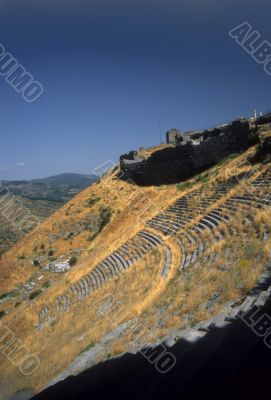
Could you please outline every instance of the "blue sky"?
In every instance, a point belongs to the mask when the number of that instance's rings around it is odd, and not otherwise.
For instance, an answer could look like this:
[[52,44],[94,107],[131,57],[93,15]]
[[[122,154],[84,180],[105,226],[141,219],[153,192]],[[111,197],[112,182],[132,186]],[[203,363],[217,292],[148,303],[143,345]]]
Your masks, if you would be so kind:
[[265,111],[270,109],[271,79],[257,63],[228,36],[228,31],[244,21],[249,21],[264,39],[271,41],[270,11],[271,5],[268,1],[234,0],[184,0],[88,0],[1,0],[0,5],[0,42],[44,87],[44,94],[35,103],[27,103],[0,76],[1,131],[1,146],[0,179],[23,179],[36,178],[66,172],[91,173],[94,168],[108,160],[117,160],[120,154],[130,150],[160,143],[160,131],[164,140],[166,130],[173,127],[188,130],[209,127],[235,118],[240,115],[250,115],[254,109]]

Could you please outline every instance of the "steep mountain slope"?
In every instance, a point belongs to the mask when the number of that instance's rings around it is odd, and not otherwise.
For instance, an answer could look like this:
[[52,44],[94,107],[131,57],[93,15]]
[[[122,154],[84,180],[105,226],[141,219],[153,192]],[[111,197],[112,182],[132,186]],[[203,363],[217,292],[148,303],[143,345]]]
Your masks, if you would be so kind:
[[0,385],[4,398],[22,388],[38,392],[60,376],[78,372],[99,361],[161,341],[174,332],[221,313],[228,301],[237,301],[245,296],[253,286],[266,264],[271,247],[271,216],[269,195],[271,183],[270,160],[255,157],[259,152],[259,146],[255,146],[242,154],[229,157],[221,163],[183,183],[156,187],[137,187],[130,181],[121,180],[117,168],[106,175],[98,182],[83,191],[41,224],[36,231],[24,238],[2,257],[0,264],[0,300],[1,322],[15,334],[39,360],[38,369],[26,376],[21,373],[18,359],[12,363],[1,354]]
[[97,179],[93,176],[75,174],[62,174],[47,178],[28,181],[2,181],[0,188],[0,256],[23,236],[31,230],[31,226],[28,227],[27,232],[25,232],[23,220],[27,219],[32,221],[32,228],[36,228],[38,224],[52,214],[83,189],[93,183]]

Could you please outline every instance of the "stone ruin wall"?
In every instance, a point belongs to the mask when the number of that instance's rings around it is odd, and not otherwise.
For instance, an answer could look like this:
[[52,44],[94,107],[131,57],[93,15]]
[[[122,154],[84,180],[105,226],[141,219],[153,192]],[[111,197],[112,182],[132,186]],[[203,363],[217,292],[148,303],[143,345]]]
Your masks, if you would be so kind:
[[126,164],[125,155],[121,157],[121,168],[129,178],[133,179],[138,184],[155,185],[173,183],[182,181],[217,163],[230,154],[244,150],[254,143],[251,140],[251,134],[256,130],[248,121],[235,121],[231,124],[219,129],[219,128],[203,132],[199,140],[195,141],[190,139],[175,146],[156,151],[146,160],[140,160],[136,155],[134,162]]

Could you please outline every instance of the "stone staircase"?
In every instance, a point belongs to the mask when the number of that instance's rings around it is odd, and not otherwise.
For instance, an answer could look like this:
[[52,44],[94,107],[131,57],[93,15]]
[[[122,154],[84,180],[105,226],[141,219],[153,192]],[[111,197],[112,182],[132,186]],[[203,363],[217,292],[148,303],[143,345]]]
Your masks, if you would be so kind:
[[[248,184],[249,189],[246,193],[246,186],[241,184],[242,188],[238,194],[231,194],[231,190],[236,187],[243,179],[248,177],[243,174],[231,178],[224,182],[219,182],[212,186],[204,186],[194,190],[178,199],[175,203],[146,223],[152,230],[142,230],[118,248],[98,264],[87,274],[71,285],[64,295],[57,296],[53,307],[48,304],[44,305],[39,314],[38,330],[42,329],[45,323],[51,320],[54,309],[58,313],[68,312],[74,304],[82,301],[93,292],[104,286],[107,281],[120,274],[136,263],[149,252],[159,247],[163,249],[163,264],[161,272],[161,277],[166,278],[171,268],[172,255],[169,247],[158,233],[175,238],[181,250],[181,257],[179,268],[182,272],[196,262],[213,263],[221,254],[213,253],[206,255],[207,250],[217,242],[224,239],[226,235],[234,235],[238,233],[230,226],[237,212],[242,214],[243,221],[242,230],[253,223],[251,218],[254,214],[254,210],[263,209],[270,206],[269,192],[271,181],[271,173],[268,169],[255,179],[249,177]],[[220,200],[226,199],[222,205]],[[264,232],[268,236],[270,232]],[[215,206],[219,200],[219,205]]]
[[58,313],[68,312],[73,305],[82,301],[93,292],[105,285],[107,281],[121,274],[131,266],[136,263],[148,253],[160,246],[163,252],[163,263],[161,271],[161,277],[166,278],[170,270],[172,256],[170,247],[165,244],[161,237],[146,230],[142,230],[129,240],[122,245],[91,270],[88,274],[81,277],[78,281],[71,285],[69,289],[62,295],[56,296],[54,303],[54,307],[51,307],[47,304],[43,306],[39,314],[39,321],[36,327],[40,331],[46,323],[52,320],[54,311]]
[[[146,224],[150,226],[157,231],[162,232],[175,238],[181,250],[182,255],[179,268],[184,271],[191,265],[197,262],[207,261],[211,263],[221,255],[214,253],[209,255],[207,259],[204,253],[218,241],[225,239],[226,234],[232,236],[238,234],[231,226],[231,222],[235,219],[237,213],[242,216],[242,225],[239,232],[244,238],[246,228],[254,223],[252,217],[256,210],[263,210],[271,206],[271,198],[269,194],[271,182],[271,172],[268,170],[255,179],[250,181],[248,187],[248,191],[238,195],[230,195],[230,190],[235,186],[234,182],[240,182],[240,176],[236,179],[232,178],[224,184],[218,184],[212,193],[198,189],[185,196],[179,200],[172,206]],[[224,203],[208,211],[209,205],[213,206],[221,197],[218,192],[224,196],[228,193]],[[186,204],[188,195],[192,198],[195,205],[191,207]],[[193,224],[193,220],[196,216],[201,218]],[[265,235],[269,236],[269,231],[265,231]],[[204,216],[204,208],[207,212]],[[183,206],[179,205],[182,200]],[[171,213],[171,217],[166,216]],[[188,250],[191,246],[193,250]],[[208,235],[206,240],[206,232]]]

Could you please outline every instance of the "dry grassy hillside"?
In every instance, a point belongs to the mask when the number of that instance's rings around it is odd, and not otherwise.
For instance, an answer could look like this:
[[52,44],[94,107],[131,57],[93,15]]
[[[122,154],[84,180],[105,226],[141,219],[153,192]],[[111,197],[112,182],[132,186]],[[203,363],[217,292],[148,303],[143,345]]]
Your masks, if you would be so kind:
[[[187,327],[219,313],[228,302],[244,297],[255,283],[266,263],[271,249],[271,213],[267,196],[270,190],[271,172],[269,162],[252,164],[249,160],[258,149],[257,145],[243,154],[233,156],[211,169],[186,182],[175,185],[142,188],[118,179],[119,171],[115,169],[78,195],[44,222],[37,231],[24,238],[2,257],[0,264],[0,311],[2,315],[1,323],[6,325],[40,359],[40,366],[33,375],[26,376],[1,353],[0,386],[4,397],[22,389],[40,390],[65,370],[76,358],[92,353],[85,366],[89,365],[158,340],[173,330]],[[108,319],[97,311],[97,305],[110,295],[117,301],[116,311]],[[136,320],[145,330],[138,340],[135,332],[126,333],[115,329]],[[48,264],[71,259],[75,260],[68,272],[56,272],[47,268]]]
[[[42,222],[60,208],[75,195],[95,181],[94,177],[89,177],[76,174],[64,174],[34,181],[5,181],[1,182],[0,202],[1,206],[0,221],[0,256],[16,243],[28,232],[36,227],[37,223]],[[27,225],[26,220],[30,221]]]

